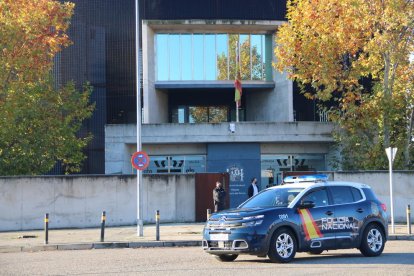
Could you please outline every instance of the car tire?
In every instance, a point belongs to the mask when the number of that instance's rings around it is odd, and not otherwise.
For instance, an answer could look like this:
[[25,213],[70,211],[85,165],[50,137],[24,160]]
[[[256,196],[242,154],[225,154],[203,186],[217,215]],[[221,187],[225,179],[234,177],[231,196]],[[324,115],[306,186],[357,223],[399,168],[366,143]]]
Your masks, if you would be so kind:
[[235,260],[238,256],[238,254],[223,254],[221,255],[216,255],[215,258],[220,261],[223,262],[231,262]]
[[369,224],[363,233],[360,247],[360,251],[364,256],[369,257],[379,256],[383,251],[385,244],[385,237],[383,232],[379,225],[375,224]]
[[306,253],[310,254],[308,255],[319,255],[325,250],[313,250]]
[[273,262],[282,263],[287,263],[291,261],[295,256],[297,249],[297,244],[296,239],[293,233],[289,229],[285,228],[281,228],[276,230],[272,237],[268,254],[269,259]]

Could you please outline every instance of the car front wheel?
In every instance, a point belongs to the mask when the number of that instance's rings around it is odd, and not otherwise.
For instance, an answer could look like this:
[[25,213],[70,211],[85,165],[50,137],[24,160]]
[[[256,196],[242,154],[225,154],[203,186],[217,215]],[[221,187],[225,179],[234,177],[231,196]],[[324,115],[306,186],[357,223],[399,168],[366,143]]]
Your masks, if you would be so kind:
[[379,256],[382,252],[384,248],[385,244],[385,238],[382,230],[379,226],[375,224],[370,224],[365,230],[363,234],[361,243],[360,250],[363,255],[368,257]]
[[215,256],[217,260],[221,261],[222,262],[231,262],[235,260],[238,256],[237,254],[225,254],[221,255],[217,255]]
[[272,237],[270,246],[268,254],[269,259],[273,262],[284,263],[290,262],[295,256],[297,248],[296,241],[295,237],[291,231],[285,228],[280,229],[276,230]]

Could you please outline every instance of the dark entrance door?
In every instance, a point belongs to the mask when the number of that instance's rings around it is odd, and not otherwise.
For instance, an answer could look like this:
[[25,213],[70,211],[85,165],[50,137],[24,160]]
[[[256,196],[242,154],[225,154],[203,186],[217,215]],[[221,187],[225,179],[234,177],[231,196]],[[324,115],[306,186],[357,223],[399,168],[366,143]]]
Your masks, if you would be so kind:
[[202,222],[206,221],[207,215],[207,209],[214,211],[213,194],[213,190],[216,186],[216,181],[220,181],[223,185],[223,187],[226,191],[226,208],[230,207],[229,206],[229,173],[197,173],[195,176],[195,184],[196,222]]

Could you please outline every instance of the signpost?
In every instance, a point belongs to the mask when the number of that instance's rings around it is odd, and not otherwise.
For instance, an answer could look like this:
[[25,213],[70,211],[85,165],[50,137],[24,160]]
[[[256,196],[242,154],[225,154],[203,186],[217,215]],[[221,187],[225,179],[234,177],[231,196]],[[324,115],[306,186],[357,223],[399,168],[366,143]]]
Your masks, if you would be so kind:
[[389,173],[390,193],[390,208],[391,220],[392,232],[394,235],[395,231],[394,222],[393,201],[393,186],[392,167],[395,156],[397,152],[397,148],[396,148],[389,147],[385,149],[389,162]]

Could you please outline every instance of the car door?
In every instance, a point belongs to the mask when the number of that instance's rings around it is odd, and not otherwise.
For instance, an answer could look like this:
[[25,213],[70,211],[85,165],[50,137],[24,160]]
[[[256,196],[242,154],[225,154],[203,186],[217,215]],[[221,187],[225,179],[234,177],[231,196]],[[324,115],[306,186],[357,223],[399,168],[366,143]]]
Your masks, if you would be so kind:
[[351,248],[356,246],[357,239],[359,234],[359,230],[362,226],[364,219],[370,210],[370,206],[367,206],[367,202],[365,201],[359,189],[351,186],[331,186],[329,189],[335,209],[334,212],[334,219],[331,226],[335,233],[337,248]]
[[314,207],[306,209],[299,208],[298,211],[301,219],[302,239],[305,248],[309,250],[319,250],[332,248],[335,243],[335,233],[330,229],[322,227],[327,218],[333,218],[334,212],[333,206],[330,205],[327,187],[319,187],[311,190],[303,196],[299,202],[299,205],[304,202],[314,202]]

